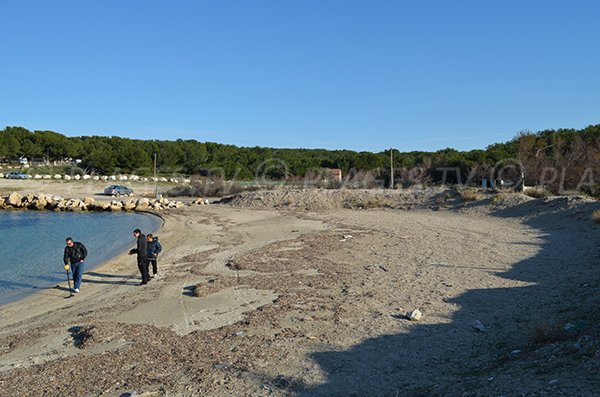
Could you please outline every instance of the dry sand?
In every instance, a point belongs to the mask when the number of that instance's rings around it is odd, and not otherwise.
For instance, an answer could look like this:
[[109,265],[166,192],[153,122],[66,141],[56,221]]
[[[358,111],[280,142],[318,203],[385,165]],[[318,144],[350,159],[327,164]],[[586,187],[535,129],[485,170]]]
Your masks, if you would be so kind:
[[[471,396],[556,395],[591,396],[600,390],[599,296],[598,243],[600,228],[589,219],[599,203],[581,199],[559,198],[532,200],[511,196],[467,204],[447,195],[442,201],[437,193],[424,195],[435,202],[434,210],[356,209],[335,208],[330,197],[310,212],[274,200],[240,198],[227,205],[194,207],[168,212],[160,237],[165,249],[159,263],[160,276],[141,288],[134,259],[124,255],[85,275],[81,294],[66,300],[64,289],[51,289],[0,308],[0,396],[117,396],[131,394],[151,396],[283,396]],[[317,201],[319,192],[286,194],[286,203]],[[404,314],[417,308],[423,314],[420,322],[408,321]],[[484,325],[485,333],[473,328],[475,320]],[[261,209],[242,207],[259,200]],[[351,203],[365,199],[363,191]],[[278,211],[287,206],[294,211]]]

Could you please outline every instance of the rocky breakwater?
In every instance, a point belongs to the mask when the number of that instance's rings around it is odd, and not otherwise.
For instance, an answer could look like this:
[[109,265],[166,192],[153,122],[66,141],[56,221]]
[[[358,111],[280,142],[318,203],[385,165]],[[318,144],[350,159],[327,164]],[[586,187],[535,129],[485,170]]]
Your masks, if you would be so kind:
[[157,199],[141,198],[136,199],[132,198],[121,200],[95,200],[94,198],[88,197],[82,199],[74,198],[65,198],[56,195],[42,194],[36,194],[22,195],[16,192],[14,192],[8,195],[0,196],[0,209],[8,209],[41,210],[74,212],[85,211],[109,211],[113,212],[124,211],[159,211],[180,208],[191,205],[203,205],[208,204],[207,200],[198,199],[191,203],[187,204],[180,201],[171,200],[162,197]]

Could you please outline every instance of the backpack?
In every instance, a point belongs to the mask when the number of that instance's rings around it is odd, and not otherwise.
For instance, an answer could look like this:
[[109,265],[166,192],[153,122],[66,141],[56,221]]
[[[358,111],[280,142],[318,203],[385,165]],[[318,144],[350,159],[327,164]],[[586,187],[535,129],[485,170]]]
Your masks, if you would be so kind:
[[154,241],[156,245],[156,254],[160,253],[162,251],[162,247],[158,240],[158,237],[156,237],[155,236]]

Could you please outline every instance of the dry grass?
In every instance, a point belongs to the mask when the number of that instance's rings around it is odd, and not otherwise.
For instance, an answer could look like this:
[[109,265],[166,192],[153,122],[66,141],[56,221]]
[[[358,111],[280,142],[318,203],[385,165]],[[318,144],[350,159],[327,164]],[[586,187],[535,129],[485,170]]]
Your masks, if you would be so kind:
[[465,201],[471,202],[473,201],[477,201],[479,198],[479,193],[477,189],[471,188],[469,188],[459,192],[461,198]]
[[600,210],[597,210],[593,212],[591,217],[594,222],[600,224]]
[[542,188],[532,188],[524,191],[523,193],[528,196],[534,198],[543,198],[548,197],[552,194],[546,190]]
[[536,326],[531,332],[530,339],[531,343],[539,345],[543,345],[566,340],[570,338],[569,334],[562,326],[556,325],[552,325],[545,324]]

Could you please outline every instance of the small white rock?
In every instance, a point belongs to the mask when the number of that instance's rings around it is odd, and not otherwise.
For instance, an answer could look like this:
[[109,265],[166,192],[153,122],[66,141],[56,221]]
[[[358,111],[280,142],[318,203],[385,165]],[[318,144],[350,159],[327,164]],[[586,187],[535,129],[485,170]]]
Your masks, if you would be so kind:
[[407,314],[407,318],[412,321],[418,321],[421,319],[422,315],[422,313],[417,309],[416,309],[408,313]]

